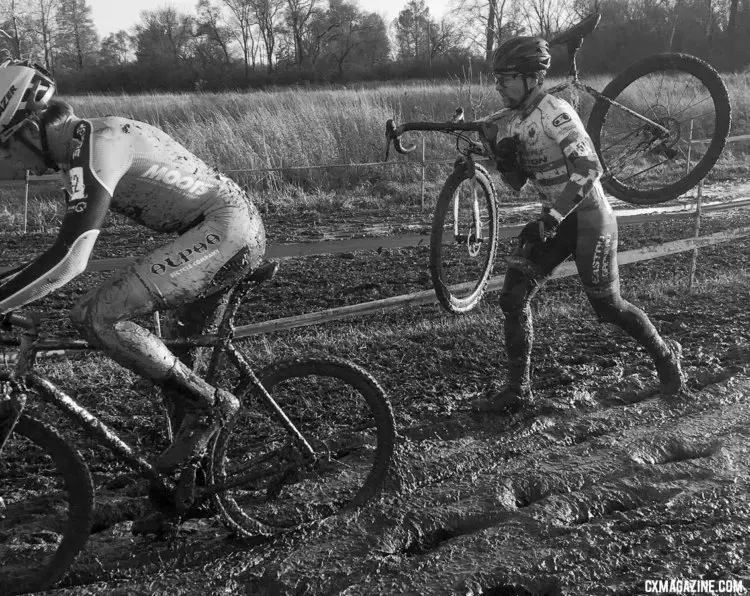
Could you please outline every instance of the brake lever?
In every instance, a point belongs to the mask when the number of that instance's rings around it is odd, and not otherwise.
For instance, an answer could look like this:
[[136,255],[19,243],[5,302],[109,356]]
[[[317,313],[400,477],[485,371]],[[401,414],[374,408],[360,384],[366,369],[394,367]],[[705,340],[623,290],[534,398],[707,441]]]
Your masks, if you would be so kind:
[[404,146],[401,142],[400,136],[403,132],[400,128],[395,126],[393,119],[388,119],[386,122],[386,142],[385,161],[387,161],[391,143],[392,143],[397,152],[405,155],[411,153],[417,148],[416,144],[409,146]]

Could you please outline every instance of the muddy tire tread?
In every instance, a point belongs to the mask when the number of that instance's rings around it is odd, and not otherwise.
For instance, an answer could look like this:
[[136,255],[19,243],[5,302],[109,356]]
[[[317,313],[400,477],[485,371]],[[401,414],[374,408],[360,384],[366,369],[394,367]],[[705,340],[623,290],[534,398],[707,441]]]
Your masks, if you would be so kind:
[[11,595],[40,591],[48,588],[61,579],[87,543],[92,525],[94,505],[94,486],[88,467],[77,450],[72,447],[54,428],[40,421],[23,414],[17,422],[14,432],[35,444],[51,458],[64,481],[69,505],[68,513],[67,528],[55,554],[42,566],[29,570],[26,576],[19,578],[13,575],[12,586],[7,586],[0,569],[0,593]]
[[[714,134],[707,150],[700,162],[685,176],[672,184],[656,189],[640,190],[629,187],[616,180],[606,177],[602,178],[602,185],[610,194],[623,201],[640,205],[654,205],[671,200],[692,189],[707,175],[718,159],[726,143],[731,123],[731,107],[727,89],[718,72],[706,62],[692,55],[679,53],[662,53],[650,56],[634,63],[614,78],[602,91],[602,95],[610,99],[615,99],[626,87],[640,78],[653,72],[667,69],[672,70],[679,70],[697,77],[708,89],[716,107],[716,117]],[[609,111],[612,106],[604,100],[597,99],[592,109],[586,127],[602,164],[606,168],[600,149],[602,127]]]
[[[395,420],[390,402],[382,388],[372,375],[359,365],[345,359],[327,356],[284,360],[270,365],[259,372],[257,377],[273,396],[273,384],[289,378],[317,375],[338,378],[357,388],[368,404],[377,428],[377,445],[373,466],[365,482],[354,497],[340,511],[347,511],[357,509],[378,495],[386,481],[396,442]],[[263,523],[244,512],[230,497],[218,493],[214,500],[217,509],[228,527],[240,535],[248,536],[271,535],[278,532],[280,528]],[[219,434],[213,446],[211,467],[219,470],[231,432],[224,429]],[[251,385],[235,389],[235,394],[245,404],[255,387]],[[213,470],[208,477],[215,475]]]
[[449,287],[443,280],[442,269],[442,237],[445,232],[444,223],[447,214],[452,205],[453,197],[461,183],[468,179],[468,174],[465,168],[454,170],[445,181],[438,198],[433,218],[430,245],[430,270],[433,286],[439,302],[444,309],[453,314],[459,314],[469,312],[478,305],[482,298],[494,266],[498,241],[498,199],[494,184],[487,170],[481,164],[474,164],[476,180],[488,198],[488,205],[492,211],[490,225],[490,253],[482,275],[477,281],[473,292],[465,298],[457,298],[451,294]]

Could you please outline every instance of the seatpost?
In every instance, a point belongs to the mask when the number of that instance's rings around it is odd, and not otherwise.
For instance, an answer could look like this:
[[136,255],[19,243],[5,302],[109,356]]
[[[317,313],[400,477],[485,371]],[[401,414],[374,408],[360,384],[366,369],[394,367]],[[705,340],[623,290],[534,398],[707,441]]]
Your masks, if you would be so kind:
[[579,38],[568,42],[567,46],[569,65],[570,69],[569,74],[575,83],[578,81],[577,67],[576,62],[576,55],[579,50],[582,46],[583,38]]

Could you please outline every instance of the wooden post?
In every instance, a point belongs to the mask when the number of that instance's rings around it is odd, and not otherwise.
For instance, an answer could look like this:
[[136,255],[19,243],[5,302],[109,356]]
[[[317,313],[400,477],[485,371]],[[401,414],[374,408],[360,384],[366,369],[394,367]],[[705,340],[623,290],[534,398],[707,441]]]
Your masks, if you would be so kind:
[[[701,209],[702,187],[702,179],[698,185],[696,200],[696,213],[694,227],[694,238],[698,237],[700,233],[700,219]],[[691,253],[691,259],[689,267],[688,285],[688,289],[691,290],[695,279],[695,268],[697,264],[697,257],[698,249],[696,246]],[[691,155],[694,121],[695,120],[691,119],[689,133],[689,140],[687,156],[686,175],[689,174],[691,166]]]
[[[703,181],[701,180],[698,185],[696,204],[696,208],[693,238],[699,238],[700,234],[702,207],[702,191]],[[695,275],[697,267],[698,248],[697,247],[692,250],[690,266],[689,272],[688,289],[692,290],[695,280]]]
[[23,233],[26,234],[27,230],[27,218],[28,208],[29,186],[29,182],[30,182],[29,178],[30,174],[29,175],[29,170],[26,170],[25,175],[25,189],[24,210],[23,229]]
[[422,136],[422,144],[421,167],[421,211],[424,211],[425,207],[425,170],[426,166],[425,155],[425,138],[423,133]]

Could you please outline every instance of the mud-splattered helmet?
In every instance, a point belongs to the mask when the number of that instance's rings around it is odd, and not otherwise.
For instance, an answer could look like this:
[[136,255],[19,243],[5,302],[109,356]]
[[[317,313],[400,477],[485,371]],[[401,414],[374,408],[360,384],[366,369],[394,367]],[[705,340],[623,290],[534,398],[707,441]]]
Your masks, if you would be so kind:
[[27,61],[13,60],[7,60],[0,64],[0,143],[5,142],[15,131],[19,129],[26,119],[37,110],[43,109],[55,92],[56,85],[50,73],[41,66]]
[[550,67],[551,59],[548,42],[540,37],[520,36],[509,39],[498,47],[493,54],[493,72],[499,74],[507,72],[517,72],[528,75],[534,74],[541,71],[545,71]]

